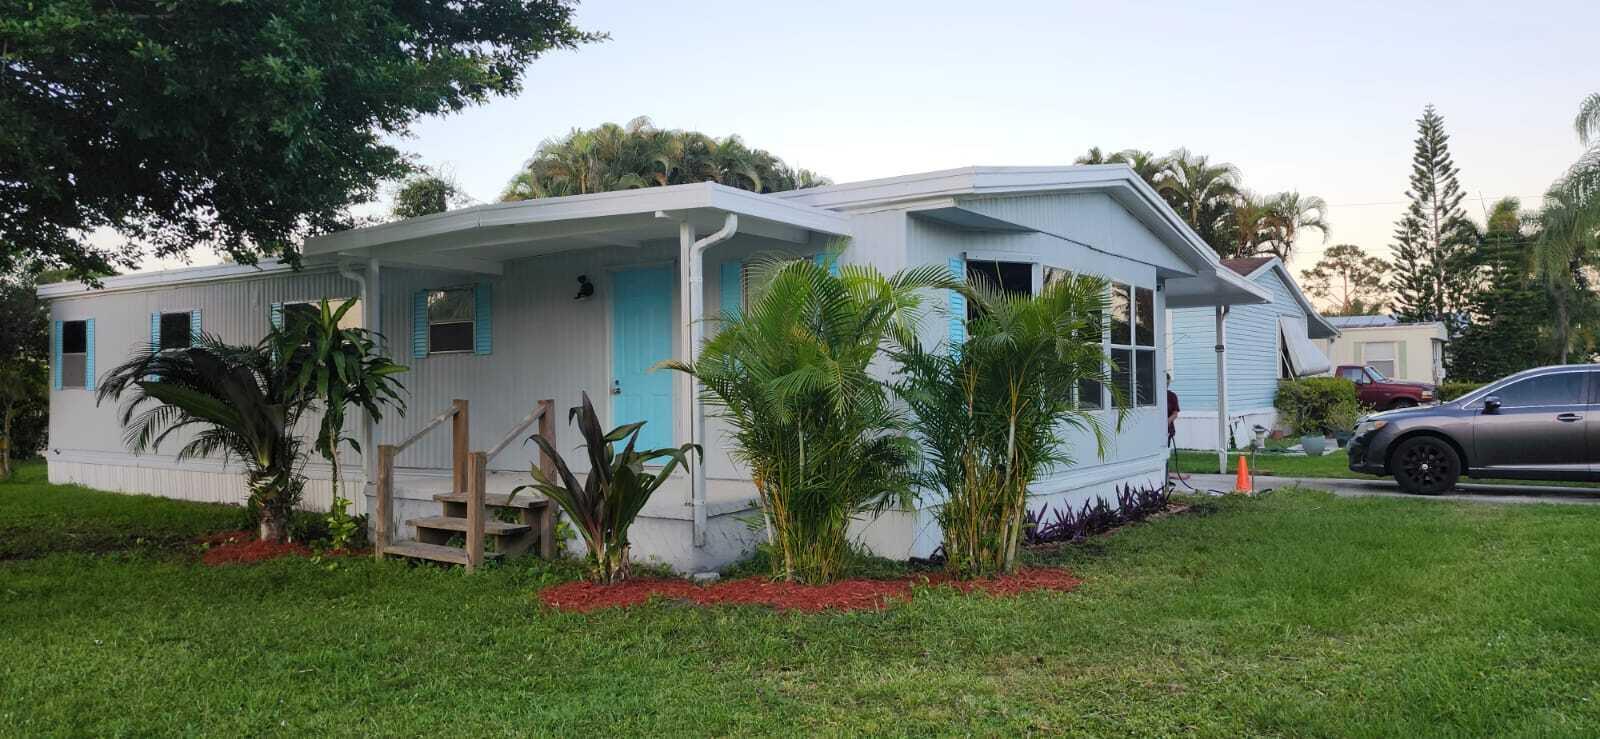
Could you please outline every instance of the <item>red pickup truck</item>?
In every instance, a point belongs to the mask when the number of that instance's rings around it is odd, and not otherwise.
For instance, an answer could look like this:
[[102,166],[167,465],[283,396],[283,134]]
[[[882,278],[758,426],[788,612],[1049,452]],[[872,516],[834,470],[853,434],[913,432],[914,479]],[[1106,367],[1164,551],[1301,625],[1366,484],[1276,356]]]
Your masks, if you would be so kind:
[[1342,365],[1335,369],[1334,376],[1353,381],[1357,388],[1358,400],[1363,404],[1379,410],[1402,408],[1434,403],[1436,399],[1436,386],[1425,383],[1389,379],[1371,366],[1353,365]]

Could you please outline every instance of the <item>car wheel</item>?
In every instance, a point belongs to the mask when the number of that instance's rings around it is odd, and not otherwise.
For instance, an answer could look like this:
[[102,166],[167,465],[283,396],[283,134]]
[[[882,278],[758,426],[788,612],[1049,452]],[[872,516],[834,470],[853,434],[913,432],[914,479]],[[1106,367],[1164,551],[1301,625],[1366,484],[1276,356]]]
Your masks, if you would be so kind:
[[1406,492],[1416,494],[1436,494],[1452,490],[1459,478],[1461,467],[1460,457],[1449,443],[1436,437],[1423,436],[1406,440],[1397,447],[1391,459],[1390,468],[1399,486]]
[[1402,398],[1396,400],[1390,404],[1389,410],[1417,407],[1418,403],[1414,400],[1407,398]]

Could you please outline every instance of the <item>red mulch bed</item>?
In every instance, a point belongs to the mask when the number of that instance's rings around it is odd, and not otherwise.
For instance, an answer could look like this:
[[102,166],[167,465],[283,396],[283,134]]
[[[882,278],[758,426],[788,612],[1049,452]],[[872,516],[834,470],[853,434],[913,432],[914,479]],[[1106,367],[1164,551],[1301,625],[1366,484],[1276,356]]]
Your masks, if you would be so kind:
[[818,586],[772,581],[758,577],[720,582],[703,587],[684,580],[666,579],[643,579],[608,585],[585,582],[572,582],[546,588],[538,595],[544,604],[562,610],[586,613],[603,609],[639,605],[657,597],[705,606],[722,604],[763,605],[777,609],[812,613],[826,611],[882,610],[896,603],[910,600],[914,593],[913,586],[948,586],[964,592],[979,591],[999,596],[1009,596],[1032,591],[1069,592],[1082,583],[1065,570],[1053,568],[1024,568],[1011,575],[979,580],[959,581],[942,574],[886,580],[849,580]]
[[[206,547],[201,559],[202,563],[209,566],[237,564],[250,564],[283,557],[310,557],[317,553],[304,544],[269,542],[258,540],[253,532],[245,531],[215,533],[201,538],[196,542]],[[341,556],[359,553],[342,549],[323,552],[323,556]]]

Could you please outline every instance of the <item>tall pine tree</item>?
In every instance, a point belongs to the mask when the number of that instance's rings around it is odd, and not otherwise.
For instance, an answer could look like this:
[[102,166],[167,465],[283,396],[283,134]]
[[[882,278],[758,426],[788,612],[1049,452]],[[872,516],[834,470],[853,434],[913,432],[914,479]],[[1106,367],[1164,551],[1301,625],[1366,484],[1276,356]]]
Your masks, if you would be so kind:
[[1476,269],[1471,261],[1477,233],[1460,204],[1464,196],[1457,179],[1458,172],[1451,158],[1441,116],[1428,104],[1418,124],[1407,210],[1396,225],[1392,279],[1395,314],[1402,321],[1443,321],[1453,339],[1466,324],[1467,299],[1473,291]]

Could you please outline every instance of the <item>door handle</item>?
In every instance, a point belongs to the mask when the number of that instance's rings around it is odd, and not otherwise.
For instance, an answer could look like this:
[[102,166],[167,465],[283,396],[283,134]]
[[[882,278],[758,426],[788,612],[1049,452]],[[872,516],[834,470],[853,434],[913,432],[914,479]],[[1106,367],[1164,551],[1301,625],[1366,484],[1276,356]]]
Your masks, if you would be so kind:
[[620,380],[614,380],[613,384],[610,391],[610,395],[619,395],[622,393],[622,389],[620,385]]
[[1582,419],[1582,415],[1577,413],[1563,413],[1556,416],[1557,420],[1564,422],[1574,422]]

